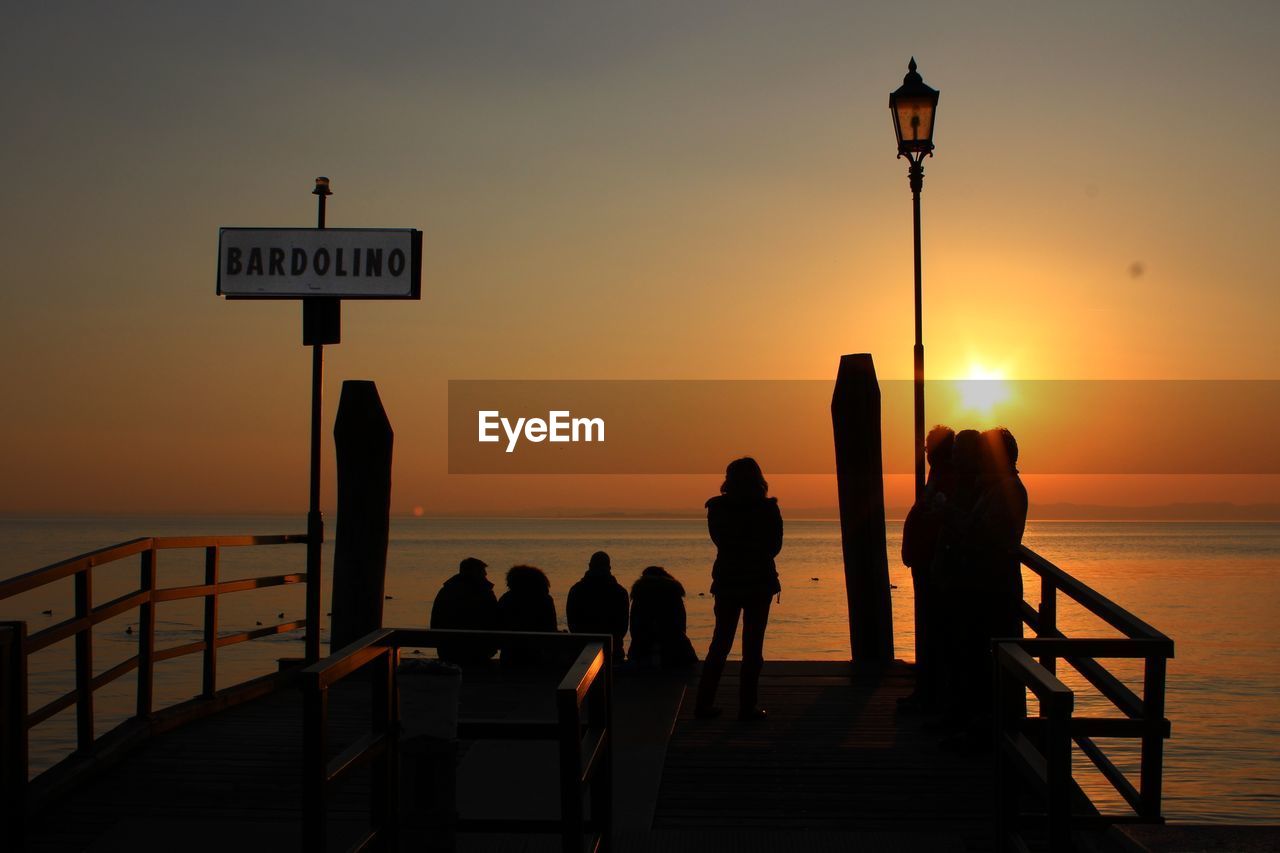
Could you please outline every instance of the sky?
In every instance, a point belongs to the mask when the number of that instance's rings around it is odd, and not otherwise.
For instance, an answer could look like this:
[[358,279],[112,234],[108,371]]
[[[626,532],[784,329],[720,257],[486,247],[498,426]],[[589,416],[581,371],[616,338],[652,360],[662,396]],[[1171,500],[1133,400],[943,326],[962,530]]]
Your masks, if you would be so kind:
[[[314,176],[331,177],[330,226],[415,227],[425,232],[422,301],[345,303],[342,344],[326,348],[326,434],[342,379],[375,379],[396,433],[393,511],[434,513],[697,508],[719,483],[714,476],[488,476],[447,474],[447,382],[452,379],[832,379],[841,353],[870,352],[885,379],[912,375],[911,200],[886,105],[911,56],[942,98],[923,193],[924,332],[930,377],[968,377],[977,367],[1016,379],[1280,379],[1280,270],[1269,248],[1280,231],[1278,7],[1272,3],[643,3],[418,3],[20,4],[0,31],[0,162],[7,163],[0,217],[0,399],[0,512],[305,511],[310,352],[302,347],[297,303],[226,301],[214,295],[218,227],[312,225]],[[1277,477],[1089,477],[1033,481],[1033,501],[1142,504],[1202,500],[1275,501]],[[773,477],[784,506],[821,507],[835,503],[830,477]],[[890,477],[889,504],[909,502],[909,478]],[[325,504],[333,503],[332,447],[325,447]],[[1272,425],[1240,424],[1245,436]]]

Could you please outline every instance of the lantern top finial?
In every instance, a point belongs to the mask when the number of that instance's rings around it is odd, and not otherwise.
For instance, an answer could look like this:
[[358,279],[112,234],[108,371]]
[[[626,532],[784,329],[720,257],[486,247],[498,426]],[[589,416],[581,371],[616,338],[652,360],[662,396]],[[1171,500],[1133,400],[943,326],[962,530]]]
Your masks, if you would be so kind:
[[904,84],[919,83],[923,83],[923,80],[917,71],[917,64],[913,55],[909,61],[908,72],[903,79]]

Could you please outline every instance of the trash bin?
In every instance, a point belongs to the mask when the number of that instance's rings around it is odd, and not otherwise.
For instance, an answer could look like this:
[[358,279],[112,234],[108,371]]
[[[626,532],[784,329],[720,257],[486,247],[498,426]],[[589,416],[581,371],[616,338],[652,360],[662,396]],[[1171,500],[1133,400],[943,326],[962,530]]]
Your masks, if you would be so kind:
[[456,739],[461,678],[461,668],[455,665],[432,659],[401,659],[397,674],[399,686],[401,731],[402,741],[425,737],[447,740]]
[[431,659],[401,659],[397,671],[401,729],[400,804],[401,830],[405,837],[414,839],[419,848],[429,851],[453,851],[456,841],[456,771],[458,756],[457,728],[462,669],[455,665]]

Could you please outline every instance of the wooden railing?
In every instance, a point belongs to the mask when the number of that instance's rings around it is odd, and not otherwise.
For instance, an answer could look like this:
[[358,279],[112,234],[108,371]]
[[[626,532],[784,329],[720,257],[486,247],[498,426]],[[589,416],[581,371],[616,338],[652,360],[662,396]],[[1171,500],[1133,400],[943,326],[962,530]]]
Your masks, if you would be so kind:
[[[493,645],[517,643],[528,649],[580,650],[556,689],[556,720],[463,719],[458,724],[459,740],[550,740],[559,742],[560,819],[556,820],[502,819],[457,819],[451,829],[461,832],[559,833],[564,853],[582,853],[583,849],[607,853],[612,843],[612,637],[599,635],[411,629],[380,629],[304,670],[304,807],[303,850],[328,850],[330,831],[327,806],[333,786],[360,765],[371,764],[370,825],[347,849],[395,849],[397,826],[399,729],[396,665],[400,648],[430,648],[463,638]],[[328,690],[360,670],[366,670],[373,698],[371,730],[328,760]],[[589,797],[589,814],[584,809],[584,798]]]
[[[68,761],[91,757],[106,736],[99,737],[95,728],[94,691],[137,669],[136,714],[123,725],[153,718],[154,667],[157,662],[195,653],[203,653],[201,700],[212,701],[218,693],[217,650],[238,643],[307,627],[305,620],[295,620],[220,636],[218,597],[227,593],[304,582],[306,576],[298,573],[225,581],[220,579],[220,555],[223,548],[306,543],[306,534],[261,536],[143,537],[93,551],[0,582],[0,602],[69,577],[74,581],[72,617],[28,635],[25,622],[0,622],[0,801],[8,827],[20,824],[28,804],[28,746],[30,729],[74,705],[76,717],[76,748]],[[44,648],[74,638],[74,688],[34,710],[29,710],[28,657]],[[159,649],[155,646],[156,608],[161,603],[203,597],[204,601],[203,637],[195,642]],[[130,658],[94,675],[93,626],[135,609],[138,613],[137,650]],[[162,588],[156,586],[159,552],[178,549],[204,549],[204,583],[196,585]],[[139,557],[139,587],[102,604],[93,603],[94,570],[135,556]]]
[[[1072,828],[1123,822],[1162,822],[1163,745],[1172,730],[1165,714],[1166,661],[1175,655],[1171,639],[1026,547],[1019,548],[1019,560],[1042,579],[1038,609],[1022,601],[1022,619],[1036,636],[1032,638],[998,638],[993,641],[996,661],[997,823],[1000,845],[1024,849],[1023,829],[1038,816],[1046,823],[1050,850],[1070,850]],[[1083,793],[1072,774],[1072,744],[1088,757],[1132,810],[1128,813],[1101,814]],[[1057,618],[1059,591],[1122,633],[1122,638],[1068,638],[1059,630]],[[1059,658],[1067,662],[1120,712],[1120,716],[1075,716],[1075,694],[1056,675]],[[1095,740],[1099,738],[1134,738],[1141,742],[1139,781],[1135,785]],[[1145,661],[1140,694],[1099,663],[1099,659],[1139,659]],[[1031,690],[1040,702],[1038,717],[1013,713],[1004,700],[1010,682]],[[1017,792],[1031,791],[1044,808],[1044,812],[1022,812]]]

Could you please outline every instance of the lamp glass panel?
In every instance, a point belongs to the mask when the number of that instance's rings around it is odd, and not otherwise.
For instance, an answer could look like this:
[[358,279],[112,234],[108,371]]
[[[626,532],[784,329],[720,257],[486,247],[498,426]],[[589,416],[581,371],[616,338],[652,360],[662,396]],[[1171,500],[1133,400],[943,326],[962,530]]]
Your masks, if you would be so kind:
[[930,141],[933,133],[933,123],[935,106],[931,98],[921,97],[899,96],[896,100],[895,106],[901,142],[910,147],[910,143],[915,142],[925,143]]

